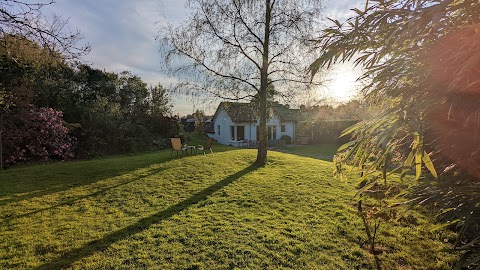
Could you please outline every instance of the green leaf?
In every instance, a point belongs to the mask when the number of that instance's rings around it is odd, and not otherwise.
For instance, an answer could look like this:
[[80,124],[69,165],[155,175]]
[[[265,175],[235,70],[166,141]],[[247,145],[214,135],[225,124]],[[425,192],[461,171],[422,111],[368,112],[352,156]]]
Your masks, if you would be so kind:
[[[363,187],[356,192],[355,196],[356,196],[366,191],[367,191],[373,187],[376,183],[377,182],[372,182],[368,184]],[[360,180],[359,183],[361,182]]]
[[418,181],[421,175],[422,161],[423,152],[422,138],[419,132],[413,132],[414,138],[414,144],[413,148],[415,152],[415,175],[416,175],[415,179]]
[[422,152],[420,151],[416,151],[415,158],[415,180],[419,180],[421,174],[422,160]]
[[413,165],[414,157],[414,151],[411,151],[404,163],[403,166],[403,168],[400,175],[400,178],[402,181],[406,173],[408,173],[410,171],[410,167]]
[[344,130],[339,137],[342,137],[353,132],[359,128],[359,126],[360,128],[362,123],[363,125],[363,122],[359,122],[359,123],[353,125]]
[[337,27],[341,28],[341,25],[339,21],[334,19],[328,18],[327,19],[334,23]]
[[430,230],[431,232],[436,231],[451,225],[454,224],[458,223],[460,220],[461,219],[458,219],[454,220],[450,222],[446,223],[442,223],[432,226]]
[[425,150],[422,158],[425,165],[432,175],[436,178],[438,178],[437,173],[431,160],[427,152]]
[[413,165],[414,155],[413,157],[413,153],[415,152],[411,151],[404,163],[404,167],[409,167]]
[[338,152],[339,152],[350,147],[351,146],[355,143],[355,141],[351,141],[351,142],[346,143],[339,147],[337,151]]

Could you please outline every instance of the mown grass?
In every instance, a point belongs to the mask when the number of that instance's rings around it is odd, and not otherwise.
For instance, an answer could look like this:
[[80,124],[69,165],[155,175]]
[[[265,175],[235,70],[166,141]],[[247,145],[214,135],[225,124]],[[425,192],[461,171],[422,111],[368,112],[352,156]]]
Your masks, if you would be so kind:
[[311,157],[328,161],[332,161],[334,156],[341,145],[334,143],[323,143],[325,144],[302,145],[297,145],[280,149],[282,152],[295,154],[307,157]]
[[[251,166],[256,154],[255,150],[236,150],[216,145],[214,155],[170,158],[170,150],[133,156],[15,168],[0,173],[0,215],[2,219],[0,234],[0,269],[64,269],[141,269],[145,268],[164,269],[374,269],[374,257],[367,251],[363,226],[353,205],[354,186],[346,181],[340,181],[332,177],[332,163],[324,161],[276,152],[269,152],[269,165],[262,168]],[[455,257],[441,252],[446,246],[442,232],[431,233],[429,229],[430,223],[427,217],[415,213],[415,225],[395,223],[384,227],[377,239],[384,251],[379,257],[384,269],[450,269]]]

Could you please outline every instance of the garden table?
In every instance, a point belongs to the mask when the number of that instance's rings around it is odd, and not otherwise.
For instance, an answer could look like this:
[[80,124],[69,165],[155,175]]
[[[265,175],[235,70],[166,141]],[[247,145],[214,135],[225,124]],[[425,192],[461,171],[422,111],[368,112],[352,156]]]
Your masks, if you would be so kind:
[[187,146],[189,145],[186,146],[187,154],[188,156],[188,152],[190,149],[190,154],[194,154],[193,153],[195,150],[195,155],[197,155],[197,151],[195,146]]

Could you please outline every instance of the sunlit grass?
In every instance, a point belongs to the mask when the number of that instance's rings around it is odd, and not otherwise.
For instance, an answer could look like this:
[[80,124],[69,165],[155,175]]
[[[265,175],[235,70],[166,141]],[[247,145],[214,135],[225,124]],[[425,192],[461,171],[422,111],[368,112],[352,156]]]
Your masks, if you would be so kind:
[[[255,150],[234,150],[216,145],[212,154],[170,159],[170,150],[134,156],[35,166],[8,170],[0,173],[0,215],[2,219],[0,234],[0,269],[36,268],[41,269],[73,268],[78,269],[121,268],[128,269],[150,268],[164,269],[374,269],[373,257],[365,248],[365,237],[362,224],[355,211],[352,198],[355,191],[353,185],[332,178],[332,163],[314,159],[269,151],[269,165],[263,168],[251,167],[256,155]],[[442,234],[429,232],[428,218],[415,214],[417,226],[386,225],[378,240],[386,252],[380,255],[384,269],[448,269],[455,258],[439,251],[444,246]]]
[[340,146],[340,144],[332,143],[326,143],[322,144],[304,145],[299,145],[288,147],[282,148],[281,151],[298,155],[317,158],[328,161],[332,161],[333,157]]

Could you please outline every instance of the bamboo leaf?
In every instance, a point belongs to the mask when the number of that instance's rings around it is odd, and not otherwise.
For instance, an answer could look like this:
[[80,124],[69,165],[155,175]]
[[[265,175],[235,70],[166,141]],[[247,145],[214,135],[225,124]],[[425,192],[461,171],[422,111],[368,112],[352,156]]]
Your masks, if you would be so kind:
[[340,136],[341,137],[345,136],[346,135],[350,134],[356,130],[360,127],[362,126],[360,125],[364,123],[363,122],[359,122],[359,123],[353,125],[349,127],[343,131],[342,132]]
[[414,142],[413,149],[415,152],[415,179],[418,181],[421,175],[422,162],[423,150],[422,140],[421,136],[419,132],[413,132],[414,138]]
[[376,183],[377,182],[372,182],[366,185],[362,188],[357,191],[355,195],[356,196],[372,188]]
[[436,178],[438,178],[437,173],[431,160],[427,152],[425,150],[422,158],[425,165],[432,175]]
[[458,219],[454,220],[450,222],[446,223],[442,223],[435,225],[430,228],[430,231],[433,232],[441,229],[454,224],[458,223],[460,220],[461,219]]
[[355,144],[355,141],[350,141],[352,142],[348,142],[344,144],[338,148],[337,152],[339,152],[350,147],[351,146]]
[[415,152],[411,151],[404,163],[404,167],[409,167],[413,165],[414,155],[413,155],[414,153]]
[[415,180],[419,180],[421,174],[422,160],[422,152],[417,150],[415,156]]

